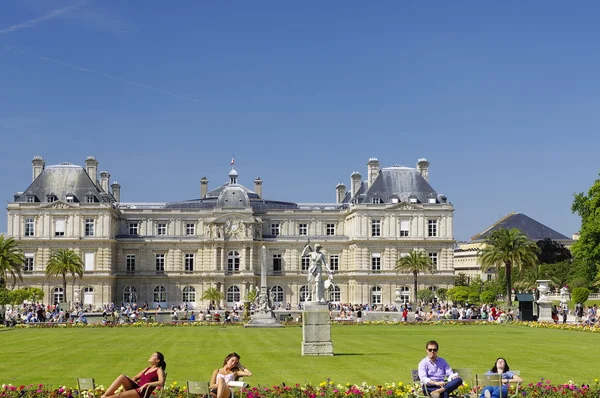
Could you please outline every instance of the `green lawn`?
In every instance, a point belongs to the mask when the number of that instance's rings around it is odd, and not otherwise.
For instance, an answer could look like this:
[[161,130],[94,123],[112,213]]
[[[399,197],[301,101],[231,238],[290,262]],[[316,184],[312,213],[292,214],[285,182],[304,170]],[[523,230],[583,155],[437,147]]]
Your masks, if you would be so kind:
[[592,333],[530,328],[507,325],[452,325],[414,326],[355,325],[351,326],[332,326],[332,338],[336,356],[332,357],[304,357],[300,355],[302,332],[301,327],[288,327],[280,329],[244,329],[240,327],[197,327],[50,329],[19,329],[0,331],[1,358],[0,365],[0,383],[24,384],[37,383],[72,386],[76,377],[94,377],[98,384],[108,385],[119,373],[134,374],[146,366],[146,361],[153,351],[164,352],[167,363],[168,381],[207,380],[214,369],[220,366],[225,355],[236,350],[242,357],[242,363],[254,372],[254,376],[247,381],[254,385],[290,384],[310,382],[317,383],[330,378],[335,382],[376,384],[409,380],[409,372],[425,356],[424,343],[435,338],[440,344],[440,356],[445,357],[454,368],[469,367],[477,371],[488,370],[498,356],[506,357],[512,369],[520,369],[525,380],[537,382],[543,377],[559,384],[567,381],[588,382],[600,376],[596,363],[599,336]]

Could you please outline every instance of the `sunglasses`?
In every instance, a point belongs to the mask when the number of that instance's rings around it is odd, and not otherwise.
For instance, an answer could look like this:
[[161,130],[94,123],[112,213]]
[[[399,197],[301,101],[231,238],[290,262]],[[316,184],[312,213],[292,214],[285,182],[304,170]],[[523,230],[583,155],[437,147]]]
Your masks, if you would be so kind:
[[436,352],[439,350],[436,348],[428,348],[427,350],[430,352]]

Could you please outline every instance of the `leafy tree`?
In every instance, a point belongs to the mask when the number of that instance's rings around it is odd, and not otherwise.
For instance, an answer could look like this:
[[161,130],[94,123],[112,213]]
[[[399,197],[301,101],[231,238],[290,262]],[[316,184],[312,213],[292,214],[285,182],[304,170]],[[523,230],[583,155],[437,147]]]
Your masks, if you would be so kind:
[[599,270],[600,258],[600,179],[596,179],[594,183],[590,188],[587,195],[583,193],[575,194],[571,209],[573,213],[577,213],[581,218],[582,225],[581,226],[579,239],[574,243],[571,249],[574,258],[583,262],[587,268],[585,274],[581,276],[593,279]]
[[256,301],[258,297],[258,293],[259,293],[258,289],[250,289],[246,296],[246,301],[247,301],[251,303]]
[[480,294],[473,292],[469,292],[468,297],[468,299],[469,303],[476,304],[478,304],[480,300]]
[[571,297],[573,302],[578,303],[584,303],[588,300],[590,291],[586,288],[574,288],[571,293]]
[[469,292],[467,288],[463,286],[457,286],[448,290],[447,295],[449,299],[456,303],[463,303],[468,300],[469,294]]
[[485,290],[480,294],[480,298],[481,302],[488,304],[494,303],[496,300],[496,295],[493,291],[489,290]]
[[0,235],[0,288],[5,287],[9,274],[12,278],[12,288],[14,288],[17,278],[22,282],[22,275],[25,259],[23,252],[18,246],[16,241],[11,237],[7,239],[4,235]]
[[9,290],[3,287],[0,287],[0,307],[10,303]]
[[566,285],[568,285],[573,276],[573,262],[569,260],[563,261],[551,264],[544,264],[543,267],[545,271],[545,274],[549,280],[550,279],[555,287],[559,289]]
[[448,289],[444,288],[438,288],[435,293],[440,301],[446,301]]
[[429,303],[434,301],[435,300],[435,296],[434,292],[428,289],[422,289],[417,292],[417,295],[418,299],[426,303]]
[[542,240],[538,240],[536,244],[540,250],[538,254],[538,262],[542,264],[555,264],[555,263],[567,261],[572,259],[571,251],[561,243],[548,238]]
[[529,291],[537,289],[537,280],[546,280],[548,277],[547,266],[540,264],[536,264],[524,270],[523,271],[520,279],[514,283],[515,288],[521,291]]
[[431,274],[433,271],[433,265],[427,254],[421,250],[411,250],[407,256],[398,259],[395,269],[396,271],[401,272],[412,273],[414,284],[413,290],[414,294],[414,302],[417,303],[418,274],[426,272]]
[[42,289],[34,287],[27,287],[23,289],[29,292],[29,299],[33,302],[35,302],[42,301],[45,295],[45,294]]
[[202,300],[208,300],[214,306],[216,302],[217,303],[224,299],[224,294],[218,288],[214,287],[208,287],[203,293],[201,297]]
[[491,267],[498,269],[503,266],[504,268],[506,280],[505,297],[505,305],[509,308],[512,304],[512,268],[515,267],[520,271],[524,268],[534,266],[537,262],[537,253],[539,250],[536,244],[525,236],[520,230],[514,228],[512,229],[501,229],[494,231],[486,241],[486,245],[481,252],[481,260],[482,269],[486,270]]
[[454,285],[457,286],[469,286],[469,280],[466,274],[464,273],[459,273],[455,276],[455,280]]
[[9,303],[13,305],[21,305],[25,300],[29,300],[30,298],[30,294],[27,290],[23,289],[17,289],[15,290],[9,291],[8,295],[9,297]]
[[83,278],[84,269],[83,266],[83,262],[80,256],[74,251],[70,249],[61,249],[52,254],[46,268],[46,273],[47,277],[55,277],[60,276],[62,277],[64,297],[64,301],[67,302],[67,274],[72,274],[74,284],[76,276]]

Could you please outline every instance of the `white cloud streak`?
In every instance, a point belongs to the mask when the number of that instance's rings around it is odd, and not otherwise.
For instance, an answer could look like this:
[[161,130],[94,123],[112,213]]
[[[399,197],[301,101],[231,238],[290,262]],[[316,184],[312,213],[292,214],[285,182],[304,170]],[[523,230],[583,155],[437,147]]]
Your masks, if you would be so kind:
[[6,28],[0,30],[0,35],[8,34],[13,32],[30,28],[42,22],[54,19],[70,11],[79,7],[88,1],[84,0],[76,4],[53,10],[46,14],[37,18],[24,22],[10,26]]

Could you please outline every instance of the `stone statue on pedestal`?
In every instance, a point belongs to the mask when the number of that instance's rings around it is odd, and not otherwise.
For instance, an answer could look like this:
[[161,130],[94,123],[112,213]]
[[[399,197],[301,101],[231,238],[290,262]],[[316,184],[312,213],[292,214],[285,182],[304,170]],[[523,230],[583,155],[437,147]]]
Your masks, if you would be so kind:
[[302,252],[301,257],[304,257],[308,251],[308,255],[310,263],[308,271],[307,279],[311,293],[312,300],[321,303],[326,303],[325,296],[325,283],[323,279],[323,267],[329,275],[329,280],[331,281],[332,272],[328,265],[328,264],[325,254],[321,252],[322,245],[316,243],[313,251],[310,245],[310,241],[308,241]]

